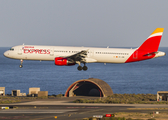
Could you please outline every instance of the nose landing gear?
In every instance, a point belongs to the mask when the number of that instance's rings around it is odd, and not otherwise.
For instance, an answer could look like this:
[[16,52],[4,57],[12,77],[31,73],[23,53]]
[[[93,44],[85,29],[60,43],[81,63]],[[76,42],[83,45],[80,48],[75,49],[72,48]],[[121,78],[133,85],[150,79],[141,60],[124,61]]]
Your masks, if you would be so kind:
[[18,66],[21,68],[23,67],[22,63],[23,65],[23,60],[21,58],[20,62],[21,60],[21,64]]

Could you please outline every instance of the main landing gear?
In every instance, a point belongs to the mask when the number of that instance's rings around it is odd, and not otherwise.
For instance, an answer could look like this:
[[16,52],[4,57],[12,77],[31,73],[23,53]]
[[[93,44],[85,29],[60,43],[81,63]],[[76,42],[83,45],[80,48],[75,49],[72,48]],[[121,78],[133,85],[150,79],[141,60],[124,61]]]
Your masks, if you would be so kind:
[[22,68],[24,66],[22,65],[23,61],[22,58],[21,61],[20,59],[21,63],[19,67]]
[[79,62],[79,66],[77,68],[80,72],[82,70],[86,71],[88,68],[89,67],[85,66],[85,62],[83,68],[80,64]]

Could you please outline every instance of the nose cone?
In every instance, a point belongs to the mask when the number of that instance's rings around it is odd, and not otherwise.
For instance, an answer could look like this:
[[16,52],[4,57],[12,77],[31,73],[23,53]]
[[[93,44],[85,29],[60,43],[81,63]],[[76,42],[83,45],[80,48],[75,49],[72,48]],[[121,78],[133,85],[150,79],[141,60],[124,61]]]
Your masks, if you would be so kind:
[[7,56],[7,52],[4,52],[4,56],[6,57]]
[[4,51],[4,56],[7,57],[9,57],[9,52],[7,50],[5,53]]

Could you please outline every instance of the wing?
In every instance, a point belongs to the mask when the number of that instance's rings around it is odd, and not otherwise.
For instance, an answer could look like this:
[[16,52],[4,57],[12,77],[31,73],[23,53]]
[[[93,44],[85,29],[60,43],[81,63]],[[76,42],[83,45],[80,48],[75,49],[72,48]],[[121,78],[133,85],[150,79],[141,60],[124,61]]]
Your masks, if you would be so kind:
[[84,50],[82,51],[70,56],[65,57],[69,59],[69,60],[78,61],[82,63],[83,62],[85,62],[85,58],[86,58],[88,50]]

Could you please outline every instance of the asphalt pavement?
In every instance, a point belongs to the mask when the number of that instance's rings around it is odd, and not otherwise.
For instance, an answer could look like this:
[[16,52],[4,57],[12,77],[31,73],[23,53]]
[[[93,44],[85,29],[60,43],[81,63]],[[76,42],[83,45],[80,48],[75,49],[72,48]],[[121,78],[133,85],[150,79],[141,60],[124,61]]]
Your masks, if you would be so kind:
[[154,110],[152,109],[146,109],[149,108],[165,108],[158,111],[167,111],[168,109],[168,105],[145,104],[113,104],[85,103],[73,103],[71,99],[69,101],[67,97],[67,99],[49,100],[50,99],[45,100],[41,100],[31,101],[19,103],[5,104],[1,104],[0,107],[9,107],[12,109],[0,109],[0,119],[20,119],[45,120],[51,120],[55,119],[62,120],[82,120],[82,118],[91,117],[95,115],[99,115],[112,114],[118,112],[149,112]]

